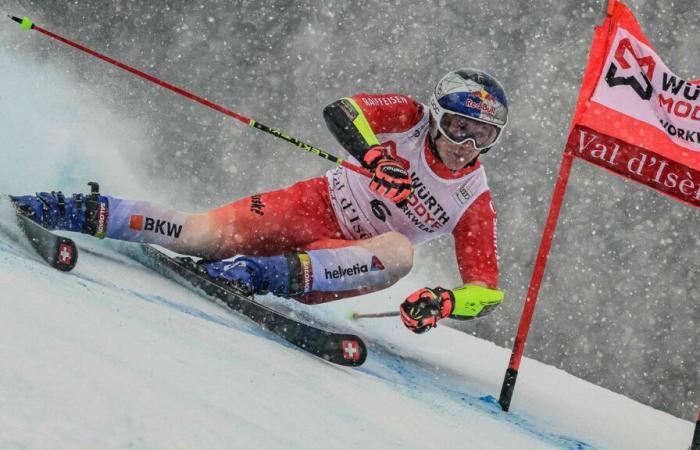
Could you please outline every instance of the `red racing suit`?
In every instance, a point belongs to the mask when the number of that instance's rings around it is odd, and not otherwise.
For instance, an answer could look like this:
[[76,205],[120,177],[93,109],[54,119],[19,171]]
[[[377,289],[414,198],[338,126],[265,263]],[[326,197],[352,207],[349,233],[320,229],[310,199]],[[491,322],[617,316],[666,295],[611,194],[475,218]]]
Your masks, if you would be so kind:
[[[398,231],[405,235],[415,244],[420,244],[451,232],[454,238],[456,257],[463,284],[480,280],[495,289],[498,283],[498,264],[496,230],[496,216],[483,167],[479,161],[456,172],[451,171],[437,158],[431,148],[428,130],[428,108],[406,96],[395,94],[370,95],[358,94],[345,100],[344,109],[356,109],[353,122],[358,130],[363,127],[362,115],[372,133],[365,132],[364,140],[373,133],[381,144],[388,148],[393,157],[399,160],[411,175],[414,191],[407,204],[400,208],[376,195],[368,189],[368,180],[359,174],[340,167],[329,171],[327,175],[332,205],[346,239],[362,239],[389,231]],[[351,160],[356,163],[361,159],[357,144]]]
[[428,108],[406,96],[395,94],[372,95],[360,94],[343,99],[337,112],[355,117],[354,124],[363,129],[361,134],[341,120],[342,129],[329,123],[331,130],[353,156],[348,159],[359,165],[363,151],[371,147],[373,138],[387,147],[411,174],[414,193],[402,208],[368,190],[369,179],[340,166],[328,171],[326,176],[309,179],[280,190],[254,195],[210,211],[207,215],[213,229],[227,229],[226,224],[236,218],[235,236],[221,236],[220,257],[230,256],[227,246],[247,255],[271,255],[297,251],[348,246],[360,239],[365,239],[390,231],[401,232],[417,245],[449,233],[454,237],[456,259],[463,284],[479,281],[493,289],[497,288],[499,274],[496,235],[496,216],[483,167],[479,161],[454,173],[441,163],[430,148],[428,129]]

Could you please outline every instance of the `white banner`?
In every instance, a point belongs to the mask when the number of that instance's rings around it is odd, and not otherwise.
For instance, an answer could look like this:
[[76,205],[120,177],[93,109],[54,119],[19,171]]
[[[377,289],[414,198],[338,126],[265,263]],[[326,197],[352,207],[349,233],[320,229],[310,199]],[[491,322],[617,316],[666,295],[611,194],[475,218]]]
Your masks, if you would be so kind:
[[[700,153],[700,84],[694,84],[682,79],[670,71],[653,49],[637,39],[621,26],[618,29],[594,93],[591,99],[599,104],[662,130],[675,144]],[[642,128],[639,133],[645,133]]]

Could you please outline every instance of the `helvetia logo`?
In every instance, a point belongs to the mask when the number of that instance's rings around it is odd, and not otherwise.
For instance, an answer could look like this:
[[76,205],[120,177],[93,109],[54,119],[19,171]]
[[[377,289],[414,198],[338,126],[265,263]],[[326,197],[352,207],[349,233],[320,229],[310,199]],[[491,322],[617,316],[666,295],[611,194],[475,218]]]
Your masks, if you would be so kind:
[[175,224],[165,220],[155,219],[141,215],[131,215],[129,222],[129,226],[132,230],[139,231],[150,231],[161,234],[166,236],[178,238],[182,230],[182,225]]
[[377,256],[373,256],[372,258],[371,265],[371,271],[378,271],[383,270],[386,268],[384,266]]
[[366,273],[370,270],[366,264],[356,264],[349,268],[345,268],[339,265],[336,269],[332,270],[324,269],[324,274],[326,279],[337,279],[345,277],[349,277],[359,275],[363,273]]

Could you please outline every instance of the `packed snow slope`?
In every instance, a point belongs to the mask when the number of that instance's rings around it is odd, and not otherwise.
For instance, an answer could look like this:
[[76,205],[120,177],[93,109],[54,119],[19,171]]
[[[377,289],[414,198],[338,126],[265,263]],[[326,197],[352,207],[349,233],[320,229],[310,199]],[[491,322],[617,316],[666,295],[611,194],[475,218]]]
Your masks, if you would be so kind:
[[683,449],[688,446],[693,424],[618,395],[532,360],[524,359],[511,413],[502,413],[496,401],[509,350],[443,326],[421,336],[406,331],[397,318],[354,322],[346,318],[350,310],[377,311],[395,307],[379,294],[312,308],[267,297],[263,300],[307,320],[315,320],[327,327],[354,331],[365,338],[371,350],[366,364],[356,369],[335,366],[296,349],[222,306],[143,267],[127,255],[128,244],[96,241],[79,235],[80,259],[73,273],[59,273],[40,262],[13,223],[10,207],[4,201],[0,209],[0,361],[0,449],[154,448],[321,449],[335,448],[604,449]]

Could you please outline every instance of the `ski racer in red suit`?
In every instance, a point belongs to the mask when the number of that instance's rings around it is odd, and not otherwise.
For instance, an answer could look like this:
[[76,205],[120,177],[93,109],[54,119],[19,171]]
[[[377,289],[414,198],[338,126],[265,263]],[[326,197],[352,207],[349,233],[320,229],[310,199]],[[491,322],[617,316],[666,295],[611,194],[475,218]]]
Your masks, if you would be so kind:
[[501,135],[507,121],[508,105],[504,89],[492,76],[471,68],[448,72],[437,85],[427,106],[401,94],[360,94],[338,100],[324,109],[324,117],[331,132],[355,161],[373,172],[371,180],[339,166],[322,177],[312,178],[280,190],[253,195],[203,213],[188,213],[141,201],[128,200],[96,194],[65,196],[59,192],[10,197],[14,203],[46,228],[82,232],[91,235],[160,245],[176,252],[205,258],[201,265],[210,277],[228,282],[255,294],[270,293],[313,304],[372,292],[389,287],[412,270],[414,246],[447,234],[453,234],[457,261],[463,284],[453,289],[425,286],[410,294],[398,309],[405,326],[417,333],[427,331],[445,317],[468,319],[485,315],[504,299],[498,285],[495,212],[479,155],[488,151]]

